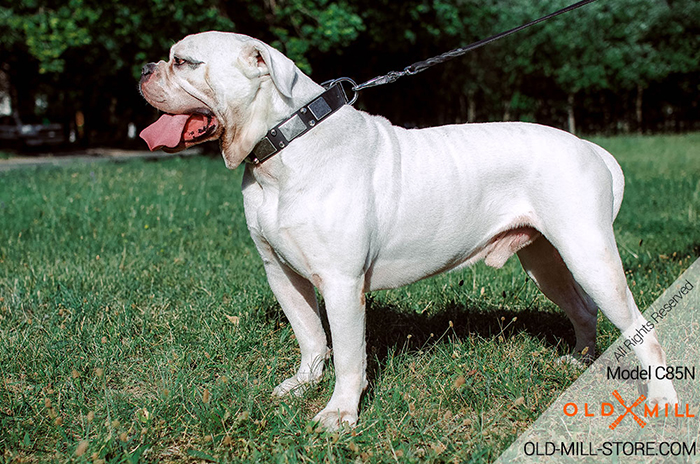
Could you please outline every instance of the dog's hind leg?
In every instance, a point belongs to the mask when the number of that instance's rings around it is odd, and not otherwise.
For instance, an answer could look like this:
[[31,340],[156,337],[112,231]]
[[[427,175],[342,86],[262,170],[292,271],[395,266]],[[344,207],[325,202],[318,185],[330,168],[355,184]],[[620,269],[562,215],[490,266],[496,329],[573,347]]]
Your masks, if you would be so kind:
[[559,253],[544,236],[541,236],[531,244],[518,252],[518,256],[524,269],[543,294],[563,310],[567,315],[573,324],[576,338],[575,353],[585,361],[593,360],[595,353],[597,307],[593,301],[583,290],[575,280],[563,261]]
[[[650,367],[654,373],[657,366],[666,367],[665,354],[659,343],[652,325],[644,318],[637,307],[627,284],[611,225],[600,227],[582,227],[585,223],[579,223],[577,227],[569,227],[560,222],[561,229],[550,232],[549,238],[576,282],[611,322],[628,338],[641,334],[642,341],[634,345],[633,349],[644,369]],[[677,404],[677,396],[671,380],[653,378],[648,383],[648,401],[652,404]]]

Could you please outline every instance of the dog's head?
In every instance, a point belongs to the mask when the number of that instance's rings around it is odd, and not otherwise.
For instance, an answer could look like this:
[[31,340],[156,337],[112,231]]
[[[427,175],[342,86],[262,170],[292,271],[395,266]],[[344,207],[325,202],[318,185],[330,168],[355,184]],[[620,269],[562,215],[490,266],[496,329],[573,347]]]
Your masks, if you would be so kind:
[[207,32],[186,37],[171,48],[169,60],[144,65],[140,85],[141,93],[150,104],[164,113],[159,120],[142,131],[141,136],[148,144],[151,150],[162,149],[172,153],[209,140],[219,139],[227,168],[236,168],[268,130],[274,108],[291,106],[293,89],[301,73],[292,61],[273,48],[258,40],[239,34],[215,32]]

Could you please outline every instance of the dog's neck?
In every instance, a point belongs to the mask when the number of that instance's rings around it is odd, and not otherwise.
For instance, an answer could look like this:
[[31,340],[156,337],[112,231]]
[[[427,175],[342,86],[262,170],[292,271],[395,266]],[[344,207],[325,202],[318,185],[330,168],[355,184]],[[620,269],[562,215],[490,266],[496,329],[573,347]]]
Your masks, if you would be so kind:
[[[267,133],[273,127],[287,118],[301,107],[308,103],[324,92],[324,88],[298,70],[298,77],[293,89],[292,98],[283,97],[275,86],[271,79],[266,79],[261,83],[258,94],[251,105],[252,109],[249,113],[255,115],[253,119],[246,121],[243,129],[237,128],[221,140],[221,149],[227,167],[234,168],[240,164],[246,158],[253,148]],[[265,165],[271,164],[263,171],[268,171],[277,164],[271,158]]]
[[267,127],[264,133],[259,136],[261,140],[267,131],[290,116],[300,108],[308,103],[323,93],[326,90],[321,86],[299,71],[298,72],[298,78],[293,90],[292,98],[285,98],[279,93],[271,82],[270,97],[270,111],[268,115],[266,123]]
[[284,119],[268,131],[265,135],[255,146],[245,161],[252,164],[259,165],[272,157],[276,156],[298,138],[312,130],[319,124],[325,121],[327,117],[331,115],[347,104],[348,100],[342,85],[337,82],[329,82],[328,85],[324,84],[324,92],[320,95],[307,102],[288,117]]

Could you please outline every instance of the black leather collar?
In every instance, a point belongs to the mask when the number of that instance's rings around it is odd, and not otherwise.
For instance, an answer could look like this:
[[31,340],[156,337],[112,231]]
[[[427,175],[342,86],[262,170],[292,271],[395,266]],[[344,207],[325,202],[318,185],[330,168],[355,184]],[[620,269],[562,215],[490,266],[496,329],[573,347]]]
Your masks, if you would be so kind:
[[245,161],[252,164],[258,165],[281,151],[292,141],[310,130],[346,104],[348,100],[342,85],[334,80],[330,87],[322,94],[270,130],[262,140],[257,143],[250,154],[246,157]]

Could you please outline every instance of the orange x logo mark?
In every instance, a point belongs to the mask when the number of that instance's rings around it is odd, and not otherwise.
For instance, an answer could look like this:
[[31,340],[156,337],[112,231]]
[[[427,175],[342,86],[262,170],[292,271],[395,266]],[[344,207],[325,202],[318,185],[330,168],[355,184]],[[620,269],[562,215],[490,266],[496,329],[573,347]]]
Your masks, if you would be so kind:
[[641,428],[645,427],[646,423],[631,410],[636,407],[643,402],[647,398],[642,394],[632,405],[628,407],[624,402],[621,396],[615,389],[612,394],[620,403],[625,409],[625,412],[618,417],[609,427],[611,430],[615,430],[622,420],[628,413],[632,414],[635,421],[639,424]]

